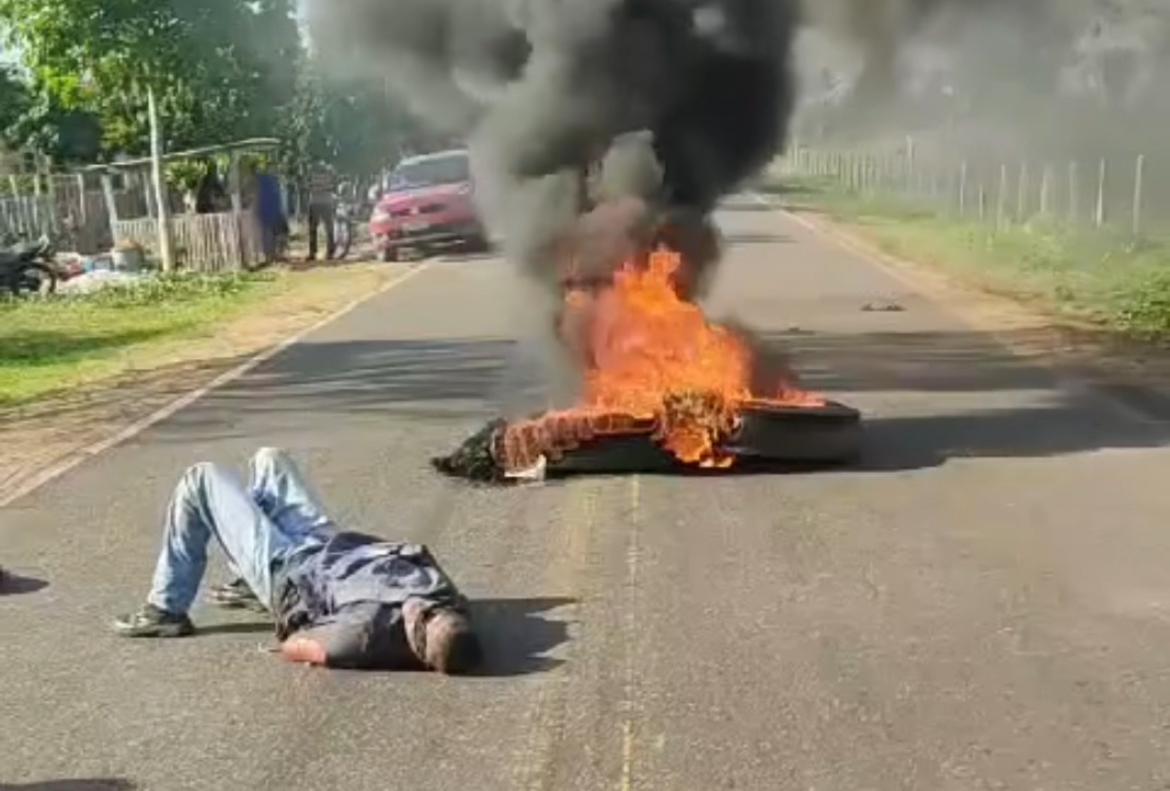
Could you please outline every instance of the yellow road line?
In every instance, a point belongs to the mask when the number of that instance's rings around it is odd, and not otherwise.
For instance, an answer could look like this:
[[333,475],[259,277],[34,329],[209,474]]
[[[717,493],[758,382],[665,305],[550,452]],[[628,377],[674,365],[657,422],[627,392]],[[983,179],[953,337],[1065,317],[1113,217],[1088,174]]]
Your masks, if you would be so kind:
[[630,534],[627,551],[626,599],[625,603],[626,617],[624,641],[625,653],[623,695],[622,706],[623,716],[622,725],[621,767],[619,777],[619,791],[631,791],[633,785],[634,711],[635,682],[633,641],[637,633],[636,624],[636,588],[638,576],[639,537],[641,494],[640,477],[636,475],[631,478],[629,494],[630,502]]
[[632,787],[632,766],[633,744],[633,727],[632,722],[628,718],[623,724],[622,729],[623,733],[622,748],[622,762],[620,784],[621,791],[631,791]]
[[[587,483],[567,488],[562,532],[552,550],[550,561],[544,571],[545,589],[578,601],[571,607],[574,613],[579,606],[582,571],[588,548],[588,540],[596,522],[597,489],[595,484]],[[540,683],[528,717],[528,734],[515,763],[518,776],[516,786],[531,791],[547,791],[549,780],[547,769],[553,747],[558,735],[562,713],[560,701],[569,677],[567,665],[560,670],[561,676]]]

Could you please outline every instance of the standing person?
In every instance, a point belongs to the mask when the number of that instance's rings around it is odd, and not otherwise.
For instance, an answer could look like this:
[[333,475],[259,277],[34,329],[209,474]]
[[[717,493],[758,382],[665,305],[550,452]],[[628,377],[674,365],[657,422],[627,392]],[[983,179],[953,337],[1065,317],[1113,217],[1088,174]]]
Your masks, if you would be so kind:
[[203,163],[203,172],[197,185],[195,206],[197,213],[202,214],[214,213],[220,211],[227,199],[227,195],[219,176],[217,167],[213,160],[207,158]]
[[308,212],[309,232],[309,260],[315,260],[317,256],[318,227],[323,224],[326,246],[326,260],[332,260],[334,254],[333,223],[336,207],[335,203],[336,177],[331,167],[323,163],[318,163],[310,174],[309,185],[309,208]]
[[284,215],[280,184],[276,176],[268,172],[266,167],[257,172],[257,197],[255,209],[257,221],[261,231],[262,248],[266,261],[271,262],[277,258],[280,247],[279,241],[287,232],[287,221]]
[[261,449],[251,460],[251,479],[248,486],[214,464],[198,464],[187,471],[178,484],[168,509],[162,546],[146,603],[138,612],[116,618],[113,629],[126,637],[181,637],[193,633],[194,627],[188,616],[206,569],[208,545],[214,537],[243,581],[220,588],[220,603],[228,603],[224,588],[250,595],[274,616],[282,655],[290,661],[356,669],[386,669],[424,667],[446,673],[467,672],[480,660],[480,647],[467,613],[467,602],[425,546],[385,541],[358,533],[339,531],[289,457],[276,449]]

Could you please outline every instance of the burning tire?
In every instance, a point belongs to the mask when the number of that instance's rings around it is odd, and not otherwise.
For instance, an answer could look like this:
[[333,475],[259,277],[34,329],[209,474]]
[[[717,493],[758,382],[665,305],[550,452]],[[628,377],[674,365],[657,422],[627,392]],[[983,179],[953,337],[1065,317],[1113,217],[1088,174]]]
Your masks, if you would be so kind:
[[515,421],[493,421],[450,454],[432,461],[443,474],[483,481],[536,480],[550,475],[678,470],[713,471],[763,465],[824,465],[845,463],[859,456],[861,441],[860,414],[855,410],[799,388],[794,372],[759,345],[744,328],[711,323],[688,294],[692,279],[682,274],[684,258],[668,246],[643,249],[598,283],[573,270],[564,283],[564,307],[556,322],[556,333],[585,376],[576,404]]
[[723,446],[740,458],[795,463],[848,463],[856,460],[860,454],[863,434],[860,412],[840,402],[826,401],[823,405],[794,407],[757,403],[750,404],[742,410],[742,423],[738,432]]
[[[863,432],[859,411],[842,404],[830,401],[821,406],[794,407],[755,403],[742,409],[740,428],[720,448],[736,456],[737,464],[720,472],[734,473],[745,468],[796,466],[837,466],[855,462],[860,455]],[[602,474],[631,474],[641,472],[679,472],[696,469],[680,462],[646,435],[603,437],[565,454],[560,459],[547,463],[547,475]]]
[[[730,467],[714,469],[683,463],[656,440],[650,431],[607,433],[585,441],[570,449],[540,461],[538,476],[516,475],[517,479],[550,476],[554,477],[584,474],[623,474],[669,472],[727,472],[776,467],[821,467],[842,465],[857,461],[861,451],[863,432],[860,412],[839,402],[828,401],[818,405],[787,406],[753,401],[741,407],[739,427],[718,448],[736,459]],[[502,482],[510,478],[497,459],[498,438],[507,426],[503,420],[491,422],[450,455],[433,459],[433,467],[447,475],[489,482]]]

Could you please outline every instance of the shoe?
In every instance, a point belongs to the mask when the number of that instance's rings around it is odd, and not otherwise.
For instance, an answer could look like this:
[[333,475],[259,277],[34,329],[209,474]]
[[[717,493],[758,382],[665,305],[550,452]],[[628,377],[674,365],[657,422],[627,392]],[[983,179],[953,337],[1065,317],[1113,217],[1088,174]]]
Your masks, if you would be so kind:
[[213,604],[227,608],[244,608],[262,612],[267,610],[247,584],[242,578],[237,578],[228,583],[211,588],[208,592],[208,598]]
[[194,633],[194,625],[186,614],[170,613],[148,603],[138,612],[121,616],[115,619],[113,627],[118,634],[128,637],[155,637],[164,638],[188,636]]

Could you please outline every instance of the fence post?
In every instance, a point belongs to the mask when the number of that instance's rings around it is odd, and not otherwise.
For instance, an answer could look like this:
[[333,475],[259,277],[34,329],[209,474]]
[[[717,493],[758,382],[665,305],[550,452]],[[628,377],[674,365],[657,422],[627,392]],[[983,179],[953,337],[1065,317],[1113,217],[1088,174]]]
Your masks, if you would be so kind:
[[118,237],[117,230],[117,226],[119,221],[116,201],[113,188],[111,175],[107,172],[101,173],[101,182],[103,194],[106,204],[112,245],[116,245],[121,241]]
[[1020,224],[1027,222],[1028,218],[1027,212],[1029,207],[1028,202],[1028,197],[1029,175],[1027,162],[1023,161],[1020,166],[1017,185],[1017,220]]
[[1078,218],[1079,210],[1079,181],[1078,164],[1075,160],[1069,163],[1068,180],[1069,192],[1068,219],[1070,223],[1075,225]]
[[966,206],[966,198],[968,174],[968,164],[966,160],[962,160],[960,167],[958,190],[958,212],[960,217],[964,217]]
[[906,174],[904,193],[908,195],[914,195],[916,186],[915,180],[917,171],[916,166],[916,154],[914,141],[912,136],[908,135],[906,138]]
[[16,232],[22,235],[25,233],[24,228],[24,205],[21,199],[18,181],[15,174],[9,174],[8,179],[9,187],[13,201],[12,202],[14,210],[14,224]]
[[1007,184],[1008,184],[1007,165],[1001,163],[999,187],[997,199],[996,220],[996,228],[1001,229],[1005,225],[1006,216]]
[[87,223],[87,213],[86,196],[85,177],[83,173],[78,173],[76,177],[78,192],[79,224],[83,226]]
[[1145,160],[1144,154],[1139,154],[1136,159],[1133,203],[1132,232],[1135,237],[1140,235],[1141,229]]
[[1039,211],[1041,216],[1047,218],[1050,211],[1050,194],[1052,174],[1052,170],[1051,165],[1045,164],[1042,171],[1040,191],[1040,204]]
[[1097,227],[1103,227],[1105,220],[1105,185],[1107,174],[1107,163],[1105,158],[1100,158],[1099,167],[1096,202],[1094,219]]

